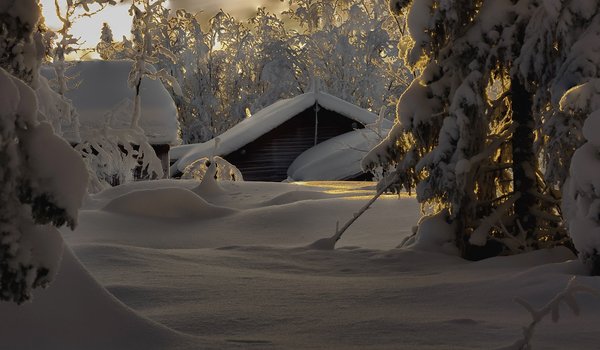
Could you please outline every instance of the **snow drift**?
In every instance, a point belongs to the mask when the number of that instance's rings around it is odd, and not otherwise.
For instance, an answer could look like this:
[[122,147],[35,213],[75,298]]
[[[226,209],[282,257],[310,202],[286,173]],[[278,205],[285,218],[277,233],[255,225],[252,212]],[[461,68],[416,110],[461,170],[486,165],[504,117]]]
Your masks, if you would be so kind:
[[104,208],[105,211],[127,215],[143,216],[168,219],[186,218],[203,219],[207,219],[230,215],[236,211],[232,209],[212,205],[192,191],[180,188],[157,188],[155,189],[134,191],[123,195],[112,200]]
[[94,280],[69,249],[65,249],[59,272],[55,280],[47,289],[35,291],[33,302],[19,306],[11,303],[0,303],[0,337],[3,349],[20,350],[77,350],[81,349],[92,350],[120,349],[135,350],[145,350],[183,347],[187,344],[191,350],[193,337],[181,334],[140,316],[116,299]]

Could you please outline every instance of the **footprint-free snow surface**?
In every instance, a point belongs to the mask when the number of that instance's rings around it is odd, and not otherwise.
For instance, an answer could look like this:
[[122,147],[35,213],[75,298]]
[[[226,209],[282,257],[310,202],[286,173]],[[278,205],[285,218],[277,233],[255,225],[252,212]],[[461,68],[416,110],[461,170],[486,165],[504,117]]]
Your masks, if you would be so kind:
[[[333,182],[305,183],[221,183],[222,191],[203,192],[196,182],[163,180],[116,187],[87,199],[77,230],[62,232],[67,246],[58,278],[48,289],[35,292],[34,302],[22,306],[0,303],[0,349],[29,349],[72,350],[87,349],[416,349],[494,349],[511,344],[522,335],[522,327],[530,323],[530,315],[512,300],[517,297],[530,301],[534,307],[540,307],[562,290],[573,275],[581,275],[583,270],[570,251],[562,249],[535,252],[513,257],[500,257],[479,262],[467,262],[434,245],[421,244],[418,248],[395,248],[411,232],[421,213],[414,197],[384,196],[347,231],[334,250],[307,249],[313,242],[333,235],[338,219],[341,226],[374,194],[372,183]],[[557,324],[545,319],[536,330],[533,343],[535,349],[598,349],[600,338],[600,300],[588,295],[579,295],[580,315],[576,318],[565,307]],[[600,278],[577,276],[579,283],[600,289]]]

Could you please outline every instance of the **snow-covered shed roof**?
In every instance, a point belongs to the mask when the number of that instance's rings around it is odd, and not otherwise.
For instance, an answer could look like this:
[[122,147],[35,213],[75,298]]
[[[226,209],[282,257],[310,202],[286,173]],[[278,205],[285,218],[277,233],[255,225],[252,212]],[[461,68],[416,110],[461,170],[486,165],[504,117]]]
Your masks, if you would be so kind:
[[303,152],[291,165],[288,170],[288,176],[292,181],[347,180],[363,173],[361,165],[362,159],[374,145],[381,141],[381,136],[374,131],[369,129],[358,129],[330,139],[319,144]]
[[[316,104],[327,110],[335,112],[364,125],[376,123],[379,116],[364,109],[326,93],[316,91],[305,93],[293,98],[281,100],[259,111],[250,117],[245,119],[218,137],[220,141],[215,155],[222,156],[229,154],[241,148],[245,145],[255,140],[297,115]],[[186,166],[197,159],[213,155],[215,144],[215,139],[203,143],[178,146],[170,150],[170,158],[179,160],[173,166],[172,173],[178,170],[183,171]],[[384,126],[391,126],[391,121],[383,120]]]
[[[70,78],[74,86],[66,95],[72,102],[79,115],[82,130],[104,127],[109,116],[113,111],[110,126],[114,128],[128,128],[131,123],[131,113],[133,106],[134,90],[128,86],[128,78],[133,62],[128,60],[116,60],[112,61],[96,60],[75,62],[69,65],[66,71],[66,76]],[[178,131],[177,109],[171,96],[160,81],[144,77],[141,84],[141,106],[142,116],[140,122],[141,127],[152,144],[176,144]],[[55,79],[55,73],[52,67],[44,66],[41,74],[50,80]],[[69,141],[78,142],[67,128],[64,135]],[[149,65],[148,69],[155,69]]]

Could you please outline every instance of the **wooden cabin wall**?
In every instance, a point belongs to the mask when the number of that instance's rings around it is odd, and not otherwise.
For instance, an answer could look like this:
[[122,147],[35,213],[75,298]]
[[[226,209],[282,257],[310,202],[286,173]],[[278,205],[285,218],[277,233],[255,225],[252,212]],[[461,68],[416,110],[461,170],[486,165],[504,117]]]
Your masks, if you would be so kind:
[[[237,167],[241,172],[245,180],[252,181],[282,181],[287,179],[287,169],[300,154],[314,146],[315,124],[315,112],[313,106],[252,142],[224,157],[228,161]],[[358,128],[363,128],[363,125],[337,113],[321,108],[319,112],[317,144]]]

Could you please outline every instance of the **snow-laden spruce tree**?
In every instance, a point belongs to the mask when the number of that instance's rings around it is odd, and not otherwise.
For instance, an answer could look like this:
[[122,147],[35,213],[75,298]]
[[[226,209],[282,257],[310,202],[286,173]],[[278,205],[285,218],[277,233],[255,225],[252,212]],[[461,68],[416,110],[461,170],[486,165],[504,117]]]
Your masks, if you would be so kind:
[[44,52],[41,37],[35,33],[40,14],[40,8],[36,0],[0,0],[0,7],[0,107],[0,157],[2,164],[0,171],[0,271],[0,299],[20,303],[29,299],[34,288],[47,285],[56,273],[62,252],[62,241],[56,227],[66,225],[72,228],[76,225],[77,215],[87,183],[86,169],[78,155],[66,142],[55,135],[49,123],[37,121],[42,118],[39,114],[36,95],[32,87],[37,85],[39,65]]
[[553,2],[486,0],[482,1],[390,0],[390,9],[398,15],[405,15],[410,36],[402,39],[400,48],[410,65],[420,74],[401,97],[397,107],[397,123],[387,138],[365,158],[364,165],[370,168],[379,164],[395,164],[400,186],[410,190],[416,189],[417,197],[422,204],[436,212],[443,213],[454,229],[453,239],[465,258],[476,259],[497,254],[523,251],[556,244],[564,239],[555,199],[548,195],[547,187],[540,180],[534,141],[535,129],[541,119],[536,107],[548,104],[533,98],[539,85],[548,84],[551,80],[541,69],[535,70],[530,67],[546,67],[554,60],[554,52],[544,52],[534,45],[536,36],[546,38],[554,31],[534,21]]
[[[587,117],[583,127],[583,134],[586,141],[573,155],[570,168],[570,176],[565,185],[563,204],[570,235],[582,261],[588,266],[593,275],[600,275],[600,109],[597,109]],[[596,95],[599,100],[600,95]]]
[[[568,103],[560,101],[570,89],[578,85],[584,84],[600,76],[600,57],[596,54],[600,48],[600,36],[598,32],[600,24],[599,7],[598,1],[576,1],[572,0],[554,4],[556,5],[550,8],[535,19],[552,29],[545,40],[538,40],[537,44],[546,43],[545,53],[554,57],[554,61],[543,68],[537,67],[538,74],[543,72],[552,79],[550,83],[539,87],[536,96],[544,96],[549,103],[538,106],[543,117],[542,128],[542,137],[539,139],[544,161],[545,177],[548,183],[560,189],[568,176],[570,160],[574,152],[585,141],[581,132],[584,121],[593,110],[586,108],[569,108]],[[576,97],[588,101],[590,96],[585,97],[572,93],[568,99],[572,100]],[[539,47],[533,47],[534,51],[539,51]]]
[[[564,147],[563,152],[572,152],[574,147],[581,145],[574,153],[570,163],[570,171],[564,187],[563,200],[563,208],[570,235],[582,261],[589,267],[593,275],[600,275],[600,129],[600,58],[596,55],[600,47],[600,14],[598,14],[598,3],[596,9],[588,12],[591,19],[588,26],[577,39],[560,69],[555,89],[561,92],[568,88],[560,100],[560,108],[562,115],[554,116],[549,122],[553,122],[557,130],[562,130],[561,137],[555,137],[552,141],[557,147]],[[557,123],[559,116],[566,123]],[[572,125],[582,125],[581,130]]]
[[107,60],[119,60],[128,58],[126,50],[131,48],[131,42],[124,35],[121,41],[115,41],[112,30],[109,24],[105,22],[101,29],[98,45],[97,43],[95,50],[102,59]]
[[115,51],[114,44],[114,40],[112,30],[108,23],[104,22],[101,29],[100,41],[98,43],[96,47],[96,51],[102,59],[107,60],[112,59],[114,55]]

